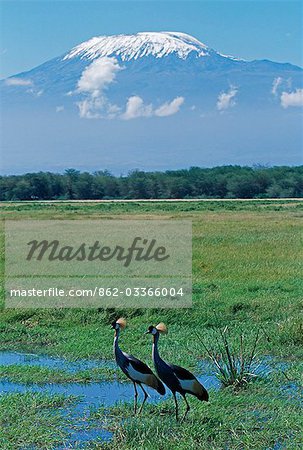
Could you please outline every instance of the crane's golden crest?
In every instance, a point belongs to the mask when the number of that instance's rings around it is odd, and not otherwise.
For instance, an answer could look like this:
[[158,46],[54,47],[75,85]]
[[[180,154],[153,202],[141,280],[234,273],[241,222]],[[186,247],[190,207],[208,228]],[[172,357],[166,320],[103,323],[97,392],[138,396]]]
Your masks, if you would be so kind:
[[162,322],[160,323],[156,326],[156,328],[159,332],[159,333],[163,334],[167,334],[168,330],[166,325]]
[[122,317],[120,318],[115,322],[119,324],[121,329],[124,329],[126,327],[126,323],[127,323],[125,318]]

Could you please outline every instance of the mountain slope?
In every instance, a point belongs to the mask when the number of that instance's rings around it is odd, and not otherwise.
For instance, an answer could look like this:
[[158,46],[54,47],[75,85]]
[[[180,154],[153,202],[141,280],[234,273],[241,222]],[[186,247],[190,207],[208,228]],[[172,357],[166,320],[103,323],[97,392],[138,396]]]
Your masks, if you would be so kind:
[[251,164],[256,163],[300,163],[300,129],[302,93],[302,69],[287,63],[283,64],[266,60],[248,61],[219,53],[187,34],[176,32],[153,32],[130,35],[102,36],[93,38],[75,47],[65,54],[51,60],[27,72],[21,73],[0,82],[3,109],[5,113],[3,142],[7,150],[4,160],[5,171],[26,169],[49,168],[61,170],[69,166],[93,169],[102,167],[120,172],[136,167],[148,169],[229,163]]

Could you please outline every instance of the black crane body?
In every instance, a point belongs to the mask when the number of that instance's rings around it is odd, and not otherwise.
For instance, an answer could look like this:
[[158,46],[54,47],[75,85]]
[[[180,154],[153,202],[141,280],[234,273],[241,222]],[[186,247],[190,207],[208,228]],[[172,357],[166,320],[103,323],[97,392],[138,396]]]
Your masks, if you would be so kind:
[[155,368],[158,376],[171,391],[174,397],[176,412],[176,418],[178,421],[178,404],[176,396],[177,392],[181,394],[186,404],[186,411],[183,418],[183,421],[190,409],[189,403],[186,398],[186,394],[190,394],[202,401],[208,401],[209,397],[207,390],[204,387],[191,372],[186,369],[179,366],[167,363],[160,357],[158,349],[158,344],[160,333],[166,334],[167,330],[166,326],[162,323],[156,326],[158,327],[150,326],[146,332],[153,335],[153,345],[152,356]]
[[143,362],[135,357],[124,352],[120,349],[118,341],[119,339],[120,329],[123,329],[126,325],[126,320],[121,318],[112,323],[112,327],[115,331],[114,344],[114,353],[117,364],[123,372],[134,384],[134,412],[136,415],[137,407],[137,399],[138,395],[137,386],[138,384],[144,393],[144,399],[139,411],[139,415],[148,396],[148,395],[142,384],[144,384],[156,390],[161,395],[165,395],[165,388],[162,382],[157,378],[149,367]]

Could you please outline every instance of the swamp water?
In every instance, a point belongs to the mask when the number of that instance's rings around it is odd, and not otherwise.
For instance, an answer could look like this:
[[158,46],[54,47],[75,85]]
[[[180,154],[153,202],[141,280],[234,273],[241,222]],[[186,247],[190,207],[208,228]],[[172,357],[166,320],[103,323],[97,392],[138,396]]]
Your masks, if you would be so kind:
[[[132,382],[124,382],[112,381],[81,383],[69,382],[64,383],[32,384],[15,383],[5,379],[0,380],[0,394],[15,393],[38,392],[50,395],[59,394],[67,396],[71,395],[78,397],[76,403],[68,407],[59,409],[73,422],[72,428],[66,429],[69,435],[68,439],[63,445],[56,448],[56,450],[83,448],[92,440],[96,441],[98,439],[103,442],[111,439],[112,435],[110,432],[102,428],[102,421],[89,421],[91,412],[101,406],[112,406],[118,402],[133,402],[134,389]],[[64,370],[71,373],[75,373],[79,371],[105,367],[114,370],[118,370],[114,361],[80,360],[73,362],[60,358],[16,352],[9,352],[5,351],[0,353],[0,366],[19,365],[42,367],[53,369]],[[220,388],[220,384],[216,377],[213,373],[209,372],[205,375],[197,377],[208,390]],[[163,397],[152,389],[146,388],[150,396],[148,402],[157,403],[162,399],[170,397],[170,392]],[[142,401],[143,396],[138,387],[139,397],[139,401]]]

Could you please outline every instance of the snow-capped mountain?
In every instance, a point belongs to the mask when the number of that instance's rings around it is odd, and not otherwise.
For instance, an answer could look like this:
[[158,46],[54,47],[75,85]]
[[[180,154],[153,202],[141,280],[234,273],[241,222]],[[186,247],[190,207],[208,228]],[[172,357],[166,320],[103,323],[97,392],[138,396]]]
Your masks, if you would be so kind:
[[63,168],[72,165],[88,169],[104,167],[117,171],[123,171],[136,167],[148,169],[231,163],[249,164],[256,163],[299,163],[301,150],[298,141],[302,99],[302,68],[286,63],[278,63],[267,60],[248,61],[232,56],[227,56],[211,48],[188,34],[177,32],[144,32],[136,34],[94,37],[63,54],[27,72],[21,73],[0,82],[3,109],[5,113],[4,125],[4,143],[11,151],[5,158],[6,171],[18,165],[24,167],[30,151],[39,168]]
[[[197,104],[201,103],[208,107],[215,106],[219,95],[233,87],[242,98],[237,104],[239,108],[259,102],[262,108],[268,106],[268,100],[273,100],[269,94],[274,84],[278,82],[280,88],[298,87],[302,76],[302,69],[290,64],[281,64],[266,60],[256,61],[248,61],[219,53],[188,34],[175,32],[147,32],[131,35],[120,35],[95,37],[78,45],[65,54],[51,60],[27,72],[19,74],[2,81],[3,95],[10,96],[10,103],[14,103],[15,93],[18,102],[23,93],[23,103],[31,100],[31,96],[40,97],[40,102],[51,98],[53,103],[59,101],[76,105],[78,96],[88,95],[90,88],[82,89],[84,79],[89,82],[92,90],[107,90],[107,96],[119,103],[119,108],[133,94],[154,102],[168,101],[172,97],[182,96]],[[70,96],[71,102],[67,101]]]
[[120,35],[95,37],[73,48],[63,59],[71,59],[75,57],[86,58],[92,60],[101,57],[114,56],[112,55],[120,56],[123,61],[127,61],[140,58],[147,56],[152,56],[159,58],[174,54],[182,59],[186,59],[191,52],[197,57],[208,56],[214,51],[208,48],[207,46],[188,34],[175,32],[143,32],[133,35]]

